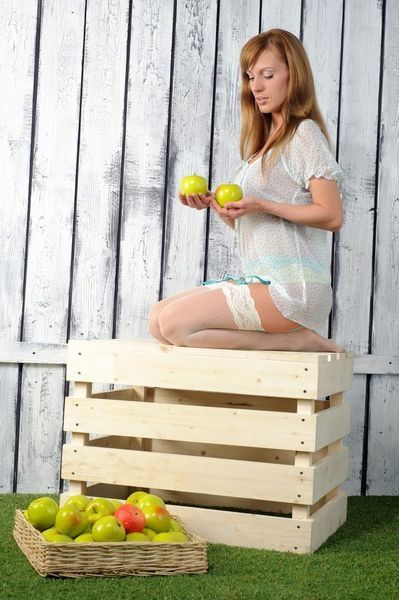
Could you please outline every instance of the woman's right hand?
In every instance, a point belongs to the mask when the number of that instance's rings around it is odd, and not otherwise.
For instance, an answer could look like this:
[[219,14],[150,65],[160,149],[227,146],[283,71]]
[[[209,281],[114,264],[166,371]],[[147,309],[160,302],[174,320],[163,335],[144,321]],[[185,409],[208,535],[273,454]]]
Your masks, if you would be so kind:
[[183,205],[200,210],[208,208],[211,202],[212,193],[208,191],[207,194],[202,194],[184,195],[179,192],[179,200]]

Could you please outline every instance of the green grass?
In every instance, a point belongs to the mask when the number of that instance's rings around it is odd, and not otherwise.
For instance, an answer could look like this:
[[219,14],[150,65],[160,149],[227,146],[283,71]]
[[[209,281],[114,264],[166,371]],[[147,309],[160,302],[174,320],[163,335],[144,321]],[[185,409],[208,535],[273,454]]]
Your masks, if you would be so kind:
[[350,497],[348,504],[348,521],[313,555],[300,555],[263,550],[256,550],[212,544],[208,548],[209,573],[200,575],[184,575],[169,577],[134,577],[71,579],[43,578],[33,569],[12,538],[15,508],[25,508],[36,495],[0,495],[0,599],[38,599],[46,598],[68,600],[108,599],[172,600],[183,599],[250,600],[263,598],[312,600],[353,599],[367,598],[396,600],[399,596],[399,497]]

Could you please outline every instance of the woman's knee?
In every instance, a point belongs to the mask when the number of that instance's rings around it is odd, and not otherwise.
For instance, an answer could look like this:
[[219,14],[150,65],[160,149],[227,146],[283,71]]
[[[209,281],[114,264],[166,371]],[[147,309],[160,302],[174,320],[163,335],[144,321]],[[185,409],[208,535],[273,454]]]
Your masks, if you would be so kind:
[[187,323],[185,322],[184,315],[176,306],[167,305],[160,311],[158,321],[160,334],[172,344],[178,346],[186,346],[187,335],[192,332],[187,330]]
[[148,317],[148,330],[151,335],[160,341],[165,341],[165,339],[161,332],[159,322],[159,316],[163,308],[161,301],[154,305],[150,310]]

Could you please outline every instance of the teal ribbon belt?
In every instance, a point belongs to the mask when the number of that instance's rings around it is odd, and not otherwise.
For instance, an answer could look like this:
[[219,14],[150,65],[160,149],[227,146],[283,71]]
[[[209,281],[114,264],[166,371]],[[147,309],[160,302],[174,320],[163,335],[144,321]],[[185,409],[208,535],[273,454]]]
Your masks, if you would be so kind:
[[244,277],[244,276],[238,278],[234,277],[233,276],[228,274],[223,279],[219,280],[208,280],[202,283],[202,285],[206,285],[214,283],[220,283],[226,281],[234,281],[239,285],[246,285],[249,283],[245,280],[248,278],[254,278],[258,280],[262,283],[268,285],[266,284],[271,284],[271,281],[256,275],[249,275]]

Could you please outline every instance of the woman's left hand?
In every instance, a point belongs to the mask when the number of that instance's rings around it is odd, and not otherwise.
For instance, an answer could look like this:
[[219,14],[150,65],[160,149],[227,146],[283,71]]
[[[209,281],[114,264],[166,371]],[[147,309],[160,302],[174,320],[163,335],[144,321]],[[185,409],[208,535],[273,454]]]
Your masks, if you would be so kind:
[[249,196],[245,196],[241,201],[227,203],[222,209],[213,197],[211,203],[213,207],[218,214],[222,216],[227,217],[234,219],[238,218],[251,213],[258,212],[263,212],[264,210],[263,202],[256,198]]

